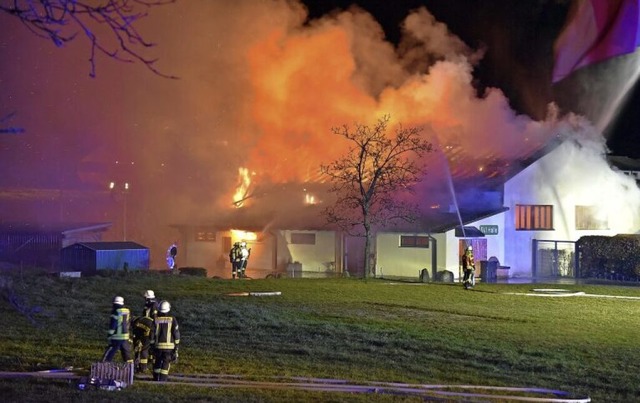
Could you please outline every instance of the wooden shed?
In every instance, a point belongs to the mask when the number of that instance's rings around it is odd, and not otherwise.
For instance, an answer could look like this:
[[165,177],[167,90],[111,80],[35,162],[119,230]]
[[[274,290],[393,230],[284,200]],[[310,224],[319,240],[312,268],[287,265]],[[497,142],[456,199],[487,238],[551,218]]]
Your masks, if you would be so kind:
[[91,274],[103,270],[149,270],[150,255],[149,248],[134,242],[121,241],[119,242],[81,242],[62,248],[60,258],[62,271],[67,272],[81,272],[84,274]]

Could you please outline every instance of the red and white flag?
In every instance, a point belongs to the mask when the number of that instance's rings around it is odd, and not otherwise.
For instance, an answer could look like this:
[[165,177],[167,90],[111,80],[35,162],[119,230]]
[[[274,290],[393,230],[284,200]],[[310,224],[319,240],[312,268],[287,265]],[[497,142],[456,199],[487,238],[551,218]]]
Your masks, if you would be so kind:
[[640,44],[640,0],[575,0],[564,28],[554,44],[554,51],[555,61],[552,79],[554,83],[561,80],[580,68],[614,57],[634,52]]

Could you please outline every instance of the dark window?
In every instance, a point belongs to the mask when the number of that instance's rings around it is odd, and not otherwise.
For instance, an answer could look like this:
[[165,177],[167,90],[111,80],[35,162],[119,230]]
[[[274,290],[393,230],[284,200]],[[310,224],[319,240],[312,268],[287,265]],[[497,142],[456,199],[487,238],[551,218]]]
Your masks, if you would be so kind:
[[515,230],[553,230],[553,206],[549,205],[516,205],[515,214]]
[[291,244],[298,244],[315,245],[316,241],[316,234],[314,233],[291,233]]
[[400,235],[400,247],[426,248],[429,248],[429,237],[425,236],[412,236]]

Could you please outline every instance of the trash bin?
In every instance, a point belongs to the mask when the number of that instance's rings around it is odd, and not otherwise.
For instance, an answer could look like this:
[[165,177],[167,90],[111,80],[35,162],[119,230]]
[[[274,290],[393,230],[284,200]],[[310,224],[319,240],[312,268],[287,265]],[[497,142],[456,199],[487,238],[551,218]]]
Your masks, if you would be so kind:
[[420,271],[419,278],[420,282],[426,283],[429,282],[429,274],[427,269],[425,268],[424,268]]
[[499,262],[491,260],[487,261],[483,260],[480,261],[481,271],[481,281],[488,283],[495,283],[497,279],[497,275],[498,263]]
[[437,278],[439,282],[449,283],[453,283],[454,279],[453,272],[445,270],[443,271],[439,271],[437,274]]

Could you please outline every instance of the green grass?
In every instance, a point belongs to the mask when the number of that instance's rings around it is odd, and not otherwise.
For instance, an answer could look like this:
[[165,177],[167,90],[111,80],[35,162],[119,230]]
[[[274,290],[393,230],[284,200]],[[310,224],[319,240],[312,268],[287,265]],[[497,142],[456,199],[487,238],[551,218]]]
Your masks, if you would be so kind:
[[[33,371],[62,367],[87,368],[100,358],[106,343],[106,331],[112,296],[122,295],[134,314],[141,314],[144,290],[152,288],[160,299],[169,299],[182,331],[180,362],[172,367],[172,374],[235,374],[263,380],[273,376],[295,376],[344,379],[355,382],[373,381],[430,384],[462,384],[550,388],[590,396],[592,401],[625,402],[638,400],[637,386],[640,382],[640,367],[637,363],[640,300],[580,297],[550,298],[507,294],[530,292],[532,288],[563,288],[593,294],[640,297],[640,287],[581,285],[479,284],[474,291],[465,291],[460,284],[412,284],[377,280],[337,279],[275,279],[236,281],[146,273],[131,273],[125,276],[66,279],[42,276],[2,276],[0,310],[5,334],[0,339],[0,371]],[[0,393],[6,401],[145,401],[423,401],[418,397],[227,388],[171,387],[138,383],[120,392],[80,391],[64,380],[0,380]],[[246,291],[281,291],[280,297],[233,297],[226,294]]]

